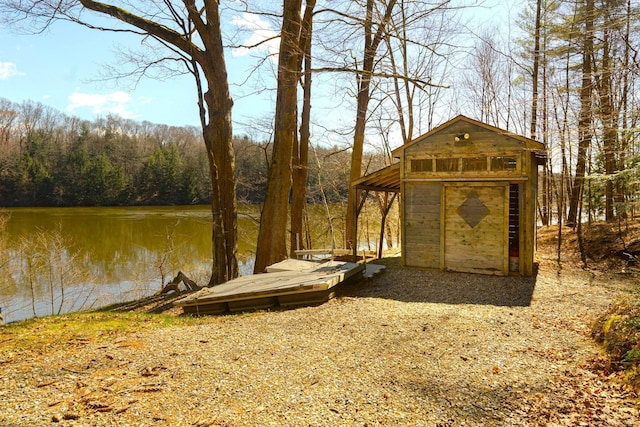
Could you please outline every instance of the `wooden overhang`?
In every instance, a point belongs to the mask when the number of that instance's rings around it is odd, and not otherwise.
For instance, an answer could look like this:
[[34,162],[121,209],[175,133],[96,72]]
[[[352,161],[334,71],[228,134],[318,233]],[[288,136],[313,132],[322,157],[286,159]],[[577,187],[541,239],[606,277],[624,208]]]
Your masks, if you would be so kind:
[[399,193],[400,191],[400,163],[396,163],[353,181],[352,185],[358,190]]
[[357,263],[357,241],[358,221],[359,215],[370,191],[375,192],[393,193],[391,197],[385,202],[385,206],[382,213],[378,257],[382,256],[385,220],[395,199],[401,190],[400,167],[400,163],[396,163],[382,169],[360,178],[352,182],[351,186],[355,189],[357,202],[354,206],[354,227],[353,234],[356,240],[353,245],[353,261]]

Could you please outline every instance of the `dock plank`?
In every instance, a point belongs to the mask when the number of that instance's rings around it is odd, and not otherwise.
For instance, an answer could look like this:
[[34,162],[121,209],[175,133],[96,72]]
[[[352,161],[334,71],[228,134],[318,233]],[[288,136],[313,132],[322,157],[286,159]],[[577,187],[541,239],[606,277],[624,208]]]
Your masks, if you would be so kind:
[[267,273],[240,277],[220,285],[203,289],[176,302],[177,306],[182,306],[185,312],[196,313],[218,313],[226,311],[234,311],[265,308],[278,304],[285,306],[298,304],[324,302],[334,294],[331,288],[353,277],[361,277],[365,267],[361,264],[338,261],[330,261],[322,263],[298,260],[286,260],[268,267]]

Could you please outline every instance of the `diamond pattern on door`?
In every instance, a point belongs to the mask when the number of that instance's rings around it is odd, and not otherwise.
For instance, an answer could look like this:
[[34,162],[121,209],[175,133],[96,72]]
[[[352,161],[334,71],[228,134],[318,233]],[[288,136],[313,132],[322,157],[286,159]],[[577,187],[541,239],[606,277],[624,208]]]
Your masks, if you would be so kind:
[[482,202],[478,197],[475,191],[472,192],[458,208],[456,212],[472,228],[474,228],[490,213],[488,208]]

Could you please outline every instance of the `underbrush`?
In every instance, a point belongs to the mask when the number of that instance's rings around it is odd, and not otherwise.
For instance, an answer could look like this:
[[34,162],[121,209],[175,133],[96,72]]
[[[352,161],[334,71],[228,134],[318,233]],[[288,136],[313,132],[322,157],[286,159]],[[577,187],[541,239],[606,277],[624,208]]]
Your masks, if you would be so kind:
[[[596,222],[582,225],[582,247],[585,264],[582,260],[577,233],[575,229],[563,227],[562,232],[561,265],[587,269],[627,279],[636,280],[640,284],[640,220],[632,219],[619,223]],[[636,287],[634,292],[621,299],[613,301],[609,309],[598,316],[592,327],[592,338],[603,347],[607,354],[606,359],[594,362],[594,368],[602,371],[607,375],[614,372],[621,373],[635,390],[640,390],[640,287]],[[542,227],[538,230],[538,259],[554,262],[558,261],[558,226]]]
[[[576,229],[563,226],[561,235],[562,243],[560,257],[562,264],[599,271],[616,272],[627,274],[640,274],[640,219],[634,219],[619,223],[594,222],[590,224],[586,223],[582,225],[582,249],[586,266],[582,261],[580,246]],[[537,235],[537,252],[539,259],[557,260],[559,231],[557,225],[539,227]]]
[[616,372],[624,372],[626,379],[636,390],[640,390],[640,294],[634,294],[613,303],[608,311],[599,316],[594,323],[592,330],[592,335],[596,342],[602,345],[608,356],[608,360],[604,367],[605,373]]

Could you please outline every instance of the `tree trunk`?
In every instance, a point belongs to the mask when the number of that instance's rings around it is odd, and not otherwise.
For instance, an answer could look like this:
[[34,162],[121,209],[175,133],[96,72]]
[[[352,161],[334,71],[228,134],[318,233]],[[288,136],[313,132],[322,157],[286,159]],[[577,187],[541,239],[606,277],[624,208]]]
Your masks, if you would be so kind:
[[[629,144],[632,140],[631,132],[626,130],[633,128],[633,124],[629,122],[629,117],[634,115],[629,112],[630,72],[630,52],[632,28],[631,25],[631,17],[633,13],[631,5],[631,0],[627,0],[625,27],[623,39],[624,47],[622,70],[621,106],[620,107],[622,111],[621,126],[624,130],[620,136],[620,144],[618,164],[618,170],[625,170],[627,167],[627,156],[629,148]],[[628,198],[634,198],[633,190],[629,195],[628,186],[622,183],[618,183],[618,190],[619,206],[621,216],[626,219],[630,210],[633,219],[633,203],[628,204]]]
[[585,20],[585,25],[582,72],[582,84],[580,92],[580,98],[581,104],[578,122],[578,136],[579,138],[575,178],[571,193],[569,211],[567,221],[567,225],[572,227],[576,225],[578,221],[582,221],[577,216],[582,198],[586,168],[587,152],[592,139],[591,128],[592,102],[592,73],[593,37],[594,26],[593,22],[594,16],[594,0],[586,0]]
[[[237,228],[231,223],[228,234],[226,225],[230,211],[235,209],[235,193],[232,201],[224,195],[231,190],[225,190],[225,186],[230,184],[223,178],[224,172],[217,165],[222,163],[218,159],[224,157],[224,153],[220,153],[221,149],[210,141],[215,141],[215,134],[223,129],[208,125],[204,130],[205,142],[207,149],[207,156],[209,163],[209,172],[211,184],[212,240],[212,269],[209,284],[211,286],[222,283],[238,275],[236,254],[237,250],[237,239],[232,249],[227,246],[227,234],[237,236]],[[233,190],[235,190],[235,181],[233,181]],[[225,202],[230,204],[225,206]],[[234,218],[233,223],[237,223]]]
[[352,152],[345,230],[345,248],[352,249],[356,238],[354,234],[356,217],[355,217],[357,198],[356,192],[350,184],[362,175],[362,159],[368,108],[370,97],[370,87],[372,75],[374,69],[377,50],[380,43],[383,39],[390,17],[397,0],[390,0],[386,7],[385,16],[379,24],[374,37],[373,30],[373,18],[374,0],[367,0],[364,28],[365,39],[362,70],[358,77],[357,109]]
[[540,61],[540,40],[541,18],[541,14],[542,0],[537,0],[536,5],[535,31],[534,40],[534,53],[533,62],[532,85],[532,97],[531,120],[530,129],[531,139],[536,139],[537,135],[537,118],[538,96],[539,65]]
[[311,44],[313,11],[315,4],[315,0],[307,0],[304,17],[302,23],[300,42],[300,51],[299,62],[303,61],[304,65],[303,94],[303,102],[299,140],[297,146],[294,145],[292,179],[292,199],[290,213],[291,221],[290,248],[290,257],[294,258],[296,249],[305,249],[303,230],[303,216],[305,211],[306,197],[306,184],[308,172],[308,154],[310,135],[311,87],[312,76],[311,71]]
[[[612,30],[605,25],[602,43],[603,47],[602,61],[601,80],[599,87],[601,103],[600,108],[602,117],[603,133],[603,143],[605,174],[610,178],[616,171],[616,163],[615,154],[617,142],[617,131],[615,127],[615,113],[614,113],[612,80],[610,34]],[[607,179],[605,185],[605,217],[606,221],[613,221],[615,216],[614,212],[614,184],[611,179]]]
[[542,225],[548,226],[550,222],[550,217],[549,213],[550,209],[549,207],[550,203],[548,195],[548,182],[549,180],[546,162],[543,167],[542,174],[542,195],[541,220]]
[[229,91],[222,41],[217,3],[211,2],[216,5],[207,16],[209,25],[219,31],[208,31],[202,40],[207,48],[206,54],[198,58],[207,80],[208,91],[202,95],[207,105],[207,123],[203,122],[203,135],[207,149],[211,181],[212,197],[211,205],[213,222],[212,241],[212,270],[209,286],[223,283],[238,276],[239,272],[237,257],[238,246],[237,241],[237,212],[235,166],[235,158],[232,141],[233,136],[231,115],[233,103]]
[[281,35],[278,68],[276,110],[273,151],[264,204],[262,211],[256,253],[254,273],[262,273],[266,267],[287,258],[286,236],[288,200],[292,182],[292,151],[296,137],[297,121],[297,86],[299,74],[298,50],[301,21],[300,12],[301,0],[284,0],[283,11],[283,21]]

